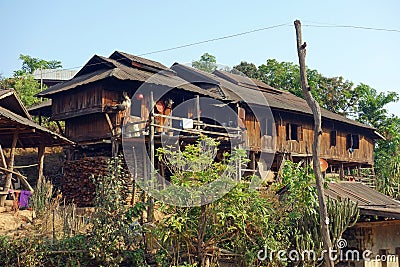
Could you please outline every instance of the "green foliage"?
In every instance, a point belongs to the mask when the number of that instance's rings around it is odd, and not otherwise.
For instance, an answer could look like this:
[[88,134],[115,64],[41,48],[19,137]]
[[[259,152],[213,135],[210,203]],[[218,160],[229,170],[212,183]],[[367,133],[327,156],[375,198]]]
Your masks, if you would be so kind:
[[13,238],[6,236],[0,236],[0,266],[33,266],[31,267],[49,266],[60,267],[65,266],[69,267],[82,266],[94,266],[85,251],[87,250],[87,238],[79,235],[71,238],[66,238],[56,242],[55,243],[46,239],[40,239],[36,237],[25,237],[13,239]]
[[359,84],[357,88],[359,92],[358,111],[358,120],[362,122],[373,126],[379,129],[383,122],[384,123],[388,116],[388,112],[385,108],[386,105],[393,102],[398,102],[399,98],[396,92],[383,92],[379,93],[373,88],[369,86],[364,84]]
[[47,69],[55,69],[63,67],[60,61],[53,60],[49,61],[21,54],[19,58],[22,62],[22,66],[20,70],[14,71],[14,78],[4,78],[0,77],[0,88],[8,89],[9,88],[14,88],[20,98],[25,106],[29,107],[33,105],[42,102],[40,98],[34,96],[41,91],[40,82],[36,81],[32,75],[35,70],[40,68]]
[[[310,166],[304,167],[289,161],[286,161],[281,173],[282,179],[282,183],[276,187],[282,196],[281,202],[285,207],[287,214],[286,226],[293,230],[288,233],[287,239],[291,241],[290,248],[299,251],[313,250],[318,256],[323,249],[322,245],[321,230],[320,225],[317,190],[315,184],[315,178]],[[327,206],[328,216],[330,220],[329,228],[331,239],[334,245],[342,235],[345,230],[355,224],[359,216],[359,212],[357,204],[348,199],[338,200],[328,199]],[[301,264],[307,266],[315,266],[315,261],[306,261]]]
[[[309,85],[312,89],[312,94],[321,106],[333,112],[344,114],[349,114],[353,112],[352,109],[357,99],[357,88],[353,88],[353,83],[341,77],[335,77],[329,78],[324,76],[317,71],[307,68],[307,76]],[[233,68],[240,71],[249,77],[258,79],[266,83],[275,88],[291,92],[297,96],[303,97],[300,79],[300,70],[299,65],[289,62],[279,62],[274,59],[268,59],[266,63],[256,67],[253,63],[242,62]]]
[[200,58],[200,59],[196,61],[192,61],[192,67],[199,69],[203,71],[211,73],[216,70],[217,66],[216,61],[216,57],[208,53],[204,53]]
[[358,120],[376,128],[380,134],[382,134],[385,140],[377,140],[375,148],[375,162],[377,189],[383,193],[395,198],[400,199],[400,118],[389,114],[385,107],[387,104],[399,101],[399,96],[394,92],[383,92],[379,93],[373,88],[365,84],[361,84],[357,87],[359,92],[358,108]]
[[5,89],[12,88],[16,91],[21,100],[26,107],[29,107],[33,105],[41,102],[40,98],[34,96],[41,91],[40,87],[40,83],[34,79],[33,75],[27,74],[29,75],[25,75],[12,78],[8,78],[0,81],[0,87]]
[[133,222],[134,216],[137,215],[137,209],[133,210],[128,210],[125,206],[125,200],[124,195],[126,191],[126,174],[124,172],[121,158],[115,158],[108,163],[108,173],[97,177],[93,177],[93,181],[96,186],[96,196],[94,200],[96,211],[91,232],[89,252],[92,258],[101,266],[118,266],[124,259],[124,251],[134,245],[134,240],[135,234],[133,230],[130,226]]
[[34,70],[42,68],[43,69],[55,69],[62,68],[62,66],[61,61],[53,60],[49,61],[37,58],[34,58],[28,55],[26,55],[20,54],[19,59],[22,60],[22,66],[21,70],[14,71],[14,76],[17,77],[22,76],[28,74],[33,74]]
[[[257,252],[266,244],[275,249],[285,248],[287,241],[284,234],[285,230],[275,213],[280,209],[275,195],[264,195],[260,192],[249,190],[248,183],[237,183],[237,185],[224,196],[218,200],[199,207],[179,207],[160,203],[156,203],[165,216],[154,231],[155,239],[159,240],[161,246],[167,253],[168,257],[163,260],[164,264],[177,265],[185,262],[189,264],[198,263],[200,267],[205,262],[206,254],[211,254],[211,261],[215,261],[219,257],[224,256],[220,254],[221,249],[239,255],[243,266],[253,266],[257,261]],[[234,173],[236,169],[229,169],[230,162],[237,161],[245,165],[245,153],[241,151],[234,151],[231,155],[225,153],[225,160],[221,162],[214,162],[215,151],[218,144],[213,139],[205,137],[195,144],[186,146],[183,152],[162,148],[158,150],[159,158],[167,164],[173,174],[171,178],[172,183],[179,184],[181,191],[187,189],[212,182],[229,173]],[[206,197],[215,193],[211,191],[201,192],[198,197]],[[170,192],[173,197],[179,197],[180,190]],[[222,179],[220,183],[229,183],[229,179]],[[192,191],[192,197],[199,192]]]

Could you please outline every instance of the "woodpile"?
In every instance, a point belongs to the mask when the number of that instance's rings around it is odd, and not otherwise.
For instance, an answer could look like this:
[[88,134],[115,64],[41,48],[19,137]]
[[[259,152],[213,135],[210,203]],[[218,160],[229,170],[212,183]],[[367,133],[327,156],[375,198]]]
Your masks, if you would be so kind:
[[[62,181],[62,193],[67,203],[74,203],[79,207],[84,207],[93,206],[93,202],[96,192],[96,188],[91,179],[92,175],[96,177],[100,175],[107,175],[108,171],[107,167],[109,158],[102,156],[97,157],[86,157],[76,160],[65,162]],[[132,200],[133,185],[127,168],[125,168],[126,177],[125,179],[127,186],[126,199],[126,203],[130,204]]]
[[65,199],[67,203],[75,203],[78,207],[92,206],[92,202],[95,196],[95,186],[91,180],[91,176],[106,175],[107,173],[107,157],[86,157],[81,159],[70,161],[64,162],[64,168],[62,182],[62,192]]

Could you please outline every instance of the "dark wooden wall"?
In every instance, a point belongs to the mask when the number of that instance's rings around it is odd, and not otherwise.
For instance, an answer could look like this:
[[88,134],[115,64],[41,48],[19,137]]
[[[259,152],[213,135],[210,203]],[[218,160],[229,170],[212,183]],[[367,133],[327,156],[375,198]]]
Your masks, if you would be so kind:
[[55,120],[62,120],[73,117],[99,112],[102,110],[102,90],[100,85],[92,85],[82,89],[69,91],[65,94],[62,94],[52,100],[52,118]]
[[65,120],[65,133],[68,138],[74,141],[78,141],[95,140],[103,138],[107,138],[111,137],[111,132],[104,113],[97,113],[95,114],[91,114],[84,116],[76,117]]
[[[322,127],[323,133],[321,143],[321,157],[328,160],[348,162],[356,162],[360,163],[373,164],[373,154],[374,142],[367,130],[360,127],[351,126],[340,123],[327,123],[325,118],[325,122]],[[277,137],[277,143],[276,147],[278,152],[289,152],[294,155],[299,154],[299,156],[306,155],[310,155],[312,152],[313,134],[314,136],[312,119],[298,114],[294,115],[288,115],[282,114],[280,118],[276,121]],[[287,128],[291,124],[300,125],[301,127],[298,140],[288,140],[287,136],[288,132]],[[347,134],[357,135],[359,138],[359,148],[350,150],[348,148]],[[332,131],[336,131],[336,145],[332,145],[331,138]]]

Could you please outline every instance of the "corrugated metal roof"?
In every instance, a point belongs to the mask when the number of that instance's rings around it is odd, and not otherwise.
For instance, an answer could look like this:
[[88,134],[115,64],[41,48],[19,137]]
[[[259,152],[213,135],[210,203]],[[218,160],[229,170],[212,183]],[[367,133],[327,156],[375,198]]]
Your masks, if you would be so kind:
[[28,109],[28,112],[32,115],[41,115],[51,117],[52,111],[52,100],[50,99],[45,101],[44,101],[32,106]]
[[[121,80],[139,81],[140,82],[164,86],[171,88],[178,88],[187,91],[209,96],[217,99],[221,97],[214,93],[206,91],[180,78],[172,71],[155,73],[132,67],[127,66],[115,60],[95,55],[87,64],[88,68],[83,67],[81,71],[76,76],[76,77],[68,81],[55,85],[40,93],[36,96],[45,97],[51,97],[52,95],[73,89],[79,86],[102,80],[111,77]],[[97,65],[93,66],[91,62],[97,62]]]
[[[305,99],[298,97],[293,94],[270,87],[275,90],[270,92],[262,91],[265,98],[268,102],[268,104],[271,108],[284,109],[282,110],[294,111],[311,115],[313,114]],[[321,113],[322,117],[354,125],[361,127],[370,129],[374,129],[373,127],[369,126],[348,118],[339,114],[334,113],[322,108],[321,109]],[[214,72],[214,74],[223,78],[227,76],[232,80],[236,80],[237,84],[244,83],[248,83],[251,79],[235,74],[229,73],[225,71]],[[241,86],[239,86],[238,90],[245,94],[252,94],[248,88]],[[254,98],[254,104],[261,104],[260,99]],[[275,93],[273,92],[280,91],[280,94]],[[258,95],[253,93],[254,96]],[[247,90],[244,92],[242,91]]]
[[[208,83],[213,83],[223,91],[222,95],[226,98],[233,101],[239,101],[244,100],[249,104],[259,105],[264,106],[268,105],[271,109],[277,109],[306,114],[312,116],[312,112],[305,99],[296,96],[288,92],[279,90],[269,86],[260,81],[252,83],[254,80],[238,75],[219,70],[212,74],[184,65],[175,62],[171,69],[175,70],[179,76],[193,82],[200,82],[202,79]],[[322,117],[328,119],[345,123],[372,130],[376,130],[372,127],[361,123],[321,108]],[[261,86],[261,90],[257,89]],[[271,89],[269,90],[262,90],[264,89]]]
[[[19,127],[21,131],[18,135],[18,139],[19,141],[17,145],[20,147],[36,147],[40,144],[44,144],[47,146],[53,146],[73,144],[73,142],[64,137],[57,134],[37,124],[31,120],[23,117],[10,111],[3,107],[0,107],[0,132],[2,135],[0,141],[1,145],[6,148],[11,147],[13,133],[8,128],[15,128]],[[6,129],[2,128],[5,127]]]
[[400,219],[400,202],[393,199],[365,185],[361,183],[355,182],[344,182],[333,183],[329,183],[328,189],[325,189],[325,195],[333,199],[339,200],[347,198],[357,203],[361,213],[368,215],[375,215],[387,217]]
[[26,118],[31,119],[31,117],[27,110],[20,99],[19,98],[16,93],[13,89],[6,89],[4,90],[0,90],[0,106],[5,108],[17,114]]
[[33,74],[34,78],[38,80],[42,79],[47,80],[58,80],[63,81],[68,80],[72,78],[76,75],[78,71],[77,70],[73,70],[53,69],[38,69],[33,72]]
[[131,60],[130,65],[134,62],[148,66],[159,70],[163,70],[170,71],[170,69],[164,65],[158,62],[148,59],[137,56],[123,52],[119,51],[116,51],[108,58],[113,59],[119,61],[124,59],[128,59],[130,62]]

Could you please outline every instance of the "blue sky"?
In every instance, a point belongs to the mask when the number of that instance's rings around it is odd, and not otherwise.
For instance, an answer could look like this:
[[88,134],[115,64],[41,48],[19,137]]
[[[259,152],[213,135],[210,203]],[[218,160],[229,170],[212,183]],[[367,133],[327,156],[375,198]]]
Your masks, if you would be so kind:
[[[244,60],[258,65],[263,63],[269,58],[285,61],[297,62],[295,35],[293,20],[300,19],[305,24],[324,24],[349,25],[400,30],[400,2],[395,0],[391,1],[347,1],[343,0],[331,1],[252,1],[151,1],[88,1],[28,1],[16,0],[0,2],[1,47],[0,52],[0,73],[9,77],[13,71],[21,67],[21,63],[18,59],[20,53],[49,60],[54,59],[60,60],[65,68],[81,67],[94,54],[109,56],[115,49],[138,55],[162,49],[280,24],[288,23],[290,25],[200,45],[144,56],[169,66],[175,62],[186,63],[197,59],[205,52],[216,55],[218,63],[233,66]],[[400,95],[400,79],[398,66],[400,61],[400,32],[375,31],[346,28],[320,28],[303,26],[303,38],[307,43],[307,65],[327,76],[342,76],[356,83],[365,83],[381,91],[397,91]],[[390,111],[400,116],[400,102],[389,106]]]

